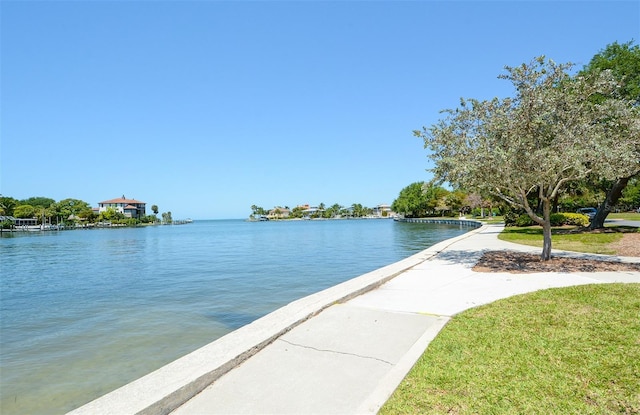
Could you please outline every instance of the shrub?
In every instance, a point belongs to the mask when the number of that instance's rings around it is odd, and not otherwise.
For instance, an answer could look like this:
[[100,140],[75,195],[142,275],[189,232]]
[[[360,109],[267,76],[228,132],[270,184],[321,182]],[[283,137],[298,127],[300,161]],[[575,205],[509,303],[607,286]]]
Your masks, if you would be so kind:
[[550,218],[552,226],[559,226],[568,225],[579,226],[583,227],[588,226],[590,222],[588,216],[583,214],[573,213],[556,213],[552,214]]
[[520,214],[517,212],[511,211],[507,211],[509,212],[505,212],[503,218],[504,218],[505,226],[516,226],[516,221]]
[[134,218],[128,218],[124,220],[121,222],[125,224],[128,226],[134,227],[138,225],[139,221],[138,219]]
[[[551,226],[561,226],[566,225],[584,227],[589,226],[590,221],[587,215],[575,213],[552,213],[550,217]],[[505,226],[527,227],[536,225],[536,223],[526,214],[511,211],[505,214],[504,217]]]
[[522,214],[516,219],[515,226],[522,227],[524,227],[536,225],[536,224],[531,218],[528,214]]
[[565,224],[565,219],[566,221],[565,214],[563,213],[551,213],[550,218],[551,226],[561,226]]

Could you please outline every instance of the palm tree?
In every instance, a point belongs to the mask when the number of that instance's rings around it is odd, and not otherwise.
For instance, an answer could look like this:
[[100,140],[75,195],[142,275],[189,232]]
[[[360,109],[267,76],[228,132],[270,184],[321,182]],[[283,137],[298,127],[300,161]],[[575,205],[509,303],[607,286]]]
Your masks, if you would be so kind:
[[330,218],[334,218],[338,216],[342,207],[337,202],[330,207],[328,208],[326,214],[327,212],[326,217]]
[[354,203],[351,207],[352,209],[352,213],[354,217],[361,217],[363,214],[363,207],[362,205],[358,203]]

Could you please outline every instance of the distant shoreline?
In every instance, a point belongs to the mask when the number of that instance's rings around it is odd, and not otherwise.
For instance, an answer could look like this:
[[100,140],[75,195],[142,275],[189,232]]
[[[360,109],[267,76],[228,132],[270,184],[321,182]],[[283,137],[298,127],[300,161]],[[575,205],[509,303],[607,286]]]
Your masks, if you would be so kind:
[[255,218],[249,218],[244,220],[247,222],[263,222],[276,221],[280,222],[291,221],[322,221],[345,220],[360,220],[383,219],[393,219],[395,218],[390,216],[386,217],[370,216],[363,217],[353,217],[319,218],[267,218],[263,219]]

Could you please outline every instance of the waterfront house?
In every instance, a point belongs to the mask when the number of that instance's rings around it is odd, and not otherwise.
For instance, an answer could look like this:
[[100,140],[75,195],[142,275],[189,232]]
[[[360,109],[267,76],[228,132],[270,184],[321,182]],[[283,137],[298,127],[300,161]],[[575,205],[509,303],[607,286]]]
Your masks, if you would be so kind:
[[[307,208],[302,211],[303,215],[303,218],[307,218],[308,219],[313,217],[317,217],[321,216],[324,211],[324,209],[320,209],[317,207],[312,206]],[[310,205],[305,205],[308,206]]]
[[143,218],[146,214],[146,203],[133,199],[127,199],[124,195],[120,198],[114,199],[99,202],[98,206],[99,212],[103,212],[110,208],[115,208],[119,212],[123,214],[129,218]]
[[12,222],[14,226],[18,227],[37,226],[38,224],[38,219],[37,217],[27,218],[16,218],[12,216],[0,216],[0,222]]
[[275,207],[275,208],[269,211],[267,217],[270,219],[285,219],[289,217],[291,212],[290,209],[281,207]]
[[391,209],[391,206],[386,204],[381,204],[373,208],[373,213],[375,216],[382,217],[389,217],[393,216],[393,213]]

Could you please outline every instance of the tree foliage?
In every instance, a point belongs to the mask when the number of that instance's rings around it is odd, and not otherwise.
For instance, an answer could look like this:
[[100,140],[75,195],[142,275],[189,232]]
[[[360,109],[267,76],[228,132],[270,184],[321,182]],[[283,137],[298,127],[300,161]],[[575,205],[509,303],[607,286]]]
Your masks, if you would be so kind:
[[261,215],[266,215],[268,212],[263,208],[256,205],[252,205],[251,207],[252,213],[251,215],[252,217],[258,215],[263,216]]
[[407,217],[415,217],[424,216],[428,209],[426,197],[423,190],[424,182],[414,182],[401,190],[397,198],[393,202],[391,206],[392,210]]
[[412,183],[401,190],[398,196],[392,203],[391,208],[394,212],[399,213],[407,217],[426,217],[444,213],[446,211],[458,211],[462,204],[462,198],[461,193],[452,193],[442,187],[430,182],[421,182]]
[[627,209],[631,209],[640,206],[640,177],[633,177],[629,182],[629,183],[624,190],[623,195],[620,200],[624,204]]
[[25,199],[20,201],[20,204],[26,205],[30,205],[34,207],[39,207],[48,208],[52,205],[55,204],[55,200],[50,198],[44,197],[31,197],[27,199]]
[[353,217],[363,217],[371,213],[371,209],[366,207],[359,203],[355,203],[351,205],[351,212],[350,212]]
[[334,218],[340,215],[343,209],[343,205],[342,207],[339,203],[334,203],[333,205],[326,209],[324,216],[326,218]]
[[73,216],[78,216],[79,218],[79,213],[87,210],[91,210],[91,206],[86,202],[78,199],[68,198],[58,202],[54,206],[55,214],[60,216],[66,220]]
[[110,206],[105,209],[105,210],[100,212],[98,219],[100,221],[104,221],[113,222],[125,219],[125,215],[121,212],[120,212],[114,207]]
[[162,222],[165,224],[169,224],[173,223],[172,214],[170,211],[168,212],[162,213]]
[[15,207],[12,215],[18,218],[33,218],[35,215],[37,210],[34,206],[26,204],[22,204]]
[[[623,100],[613,98],[595,104],[590,99],[596,94],[613,97],[617,86],[609,70],[573,77],[568,74],[572,64],[559,64],[541,57],[527,64],[505,68],[507,72],[499,77],[510,81],[515,89],[515,96],[511,98],[486,100],[462,99],[459,108],[445,110],[446,117],[430,127],[414,133],[424,141],[436,166],[431,170],[438,179],[466,189],[493,194],[513,205],[524,209],[532,219],[543,227],[544,243],[542,258],[548,260],[551,253],[551,227],[550,223],[551,203],[567,182],[584,178],[589,174],[604,178],[614,178],[621,174],[629,174],[638,168],[638,111]],[[536,213],[536,207],[529,204],[528,197],[532,192],[536,192],[543,208],[541,216]]]
[[582,71],[581,74],[610,70],[614,78],[619,82],[621,88],[617,91],[622,97],[633,101],[637,104],[640,104],[640,46],[634,44],[630,41],[622,44],[615,42],[609,45],[593,57],[589,63]]
[[19,203],[19,202],[16,198],[1,196],[0,194],[0,215],[13,216],[14,210],[14,209]]
[[92,222],[96,219],[98,218],[98,214],[95,213],[91,208],[87,208],[87,209],[80,210],[77,214],[78,217],[88,222]]
[[[640,106],[640,47],[629,42],[622,44],[614,42],[594,56],[588,65],[582,70],[581,74],[594,74],[608,69],[621,87],[616,91],[622,98],[629,100],[630,105]],[[640,174],[640,165],[632,174],[621,173],[612,180],[604,180],[600,178],[592,178],[588,182],[592,188],[604,191],[606,196],[599,205],[597,212],[590,225],[592,229],[604,228],[605,219],[623,195],[624,190],[632,177]],[[602,102],[611,97],[600,95],[595,97],[595,102]],[[640,153],[640,149],[636,149],[636,156]]]

